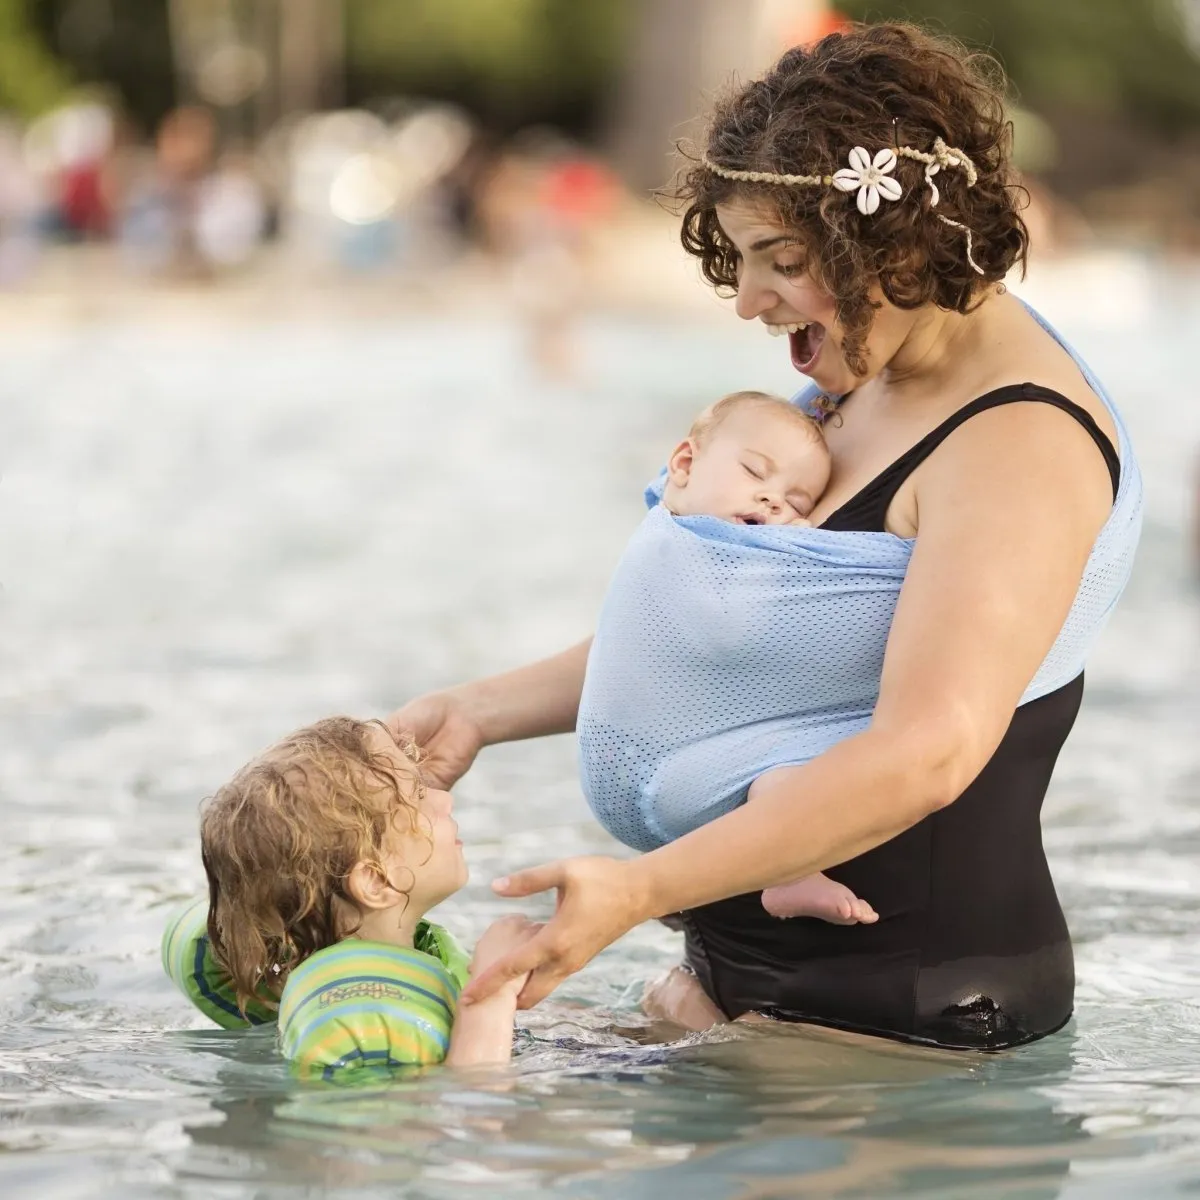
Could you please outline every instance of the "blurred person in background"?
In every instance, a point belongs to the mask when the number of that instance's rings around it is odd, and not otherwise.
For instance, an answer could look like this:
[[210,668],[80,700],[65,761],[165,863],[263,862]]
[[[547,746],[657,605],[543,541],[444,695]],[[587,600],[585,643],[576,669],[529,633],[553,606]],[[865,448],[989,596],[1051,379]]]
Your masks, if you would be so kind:
[[194,236],[197,253],[202,260],[216,271],[245,265],[261,244],[268,226],[269,216],[265,192],[252,156],[244,150],[232,149],[222,154],[215,170],[201,181],[197,192],[194,219]]
[[158,127],[153,156],[129,179],[119,231],[127,257],[141,270],[187,277],[203,277],[247,263],[261,242],[269,222],[265,191],[251,155],[236,145],[219,154],[216,121],[208,109],[193,106],[171,110]]
[[43,205],[42,191],[38,180],[27,164],[23,151],[21,127],[14,121],[0,118],[0,287],[10,286],[24,279],[33,268],[37,258],[39,240],[38,217]]
[[42,203],[39,221],[42,233],[49,239],[70,242],[105,240],[111,230],[116,202],[112,170],[117,138],[117,118],[110,105],[96,100],[64,104],[47,112],[32,123],[23,140],[21,151],[25,170],[39,178]]
[[485,177],[478,205],[487,244],[494,252],[508,275],[508,284],[528,330],[530,359],[547,379],[567,380],[581,370],[574,333],[588,287],[589,257],[592,235],[614,212],[620,189],[612,172],[596,158],[547,130],[533,130],[514,140]]
[[131,260],[143,269],[192,275],[203,272],[195,240],[195,219],[199,192],[212,166],[216,149],[216,124],[209,110],[199,107],[184,107],[171,110],[159,124],[154,141],[154,156],[143,176],[131,183],[120,237]]

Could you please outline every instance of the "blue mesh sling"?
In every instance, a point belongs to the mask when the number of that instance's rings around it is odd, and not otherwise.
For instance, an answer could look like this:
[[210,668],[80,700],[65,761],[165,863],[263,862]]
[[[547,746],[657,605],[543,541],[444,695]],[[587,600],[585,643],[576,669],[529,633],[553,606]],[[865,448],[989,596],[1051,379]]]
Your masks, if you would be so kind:
[[[618,839],[637,850],[653,850],[742,804],[752,781],[771,768],[802,763],[868,726],[878,696],[885,646],[914,541],[885,533],[843,532],[782,526],[741,526],[710,517],[674,517],[659,504],[662,476],[647,488],[649,510],[618,565],[603,605],[589,661],[577,726],[583,789],[598,820]],[[1048,694],[1076,678],[1128,579],[1141,524],[1142,484],[1125,427],[1102,386],[1070,346],[1045,321],[1041,322],[1073,358],[1116,422],[1122,476],[1110,516],[1095,543],[1073,605],[1059,636],[1021,699],[1023,704]],[[810,389],[795,400],[808,405],[815,394]]]

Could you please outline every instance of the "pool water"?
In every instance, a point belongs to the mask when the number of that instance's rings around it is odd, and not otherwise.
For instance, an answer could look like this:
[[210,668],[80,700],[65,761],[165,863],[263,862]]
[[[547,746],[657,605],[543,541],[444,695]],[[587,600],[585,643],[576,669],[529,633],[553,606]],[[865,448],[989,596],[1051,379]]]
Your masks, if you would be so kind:
[[[0,1195],[45,1197],[524,1196],[722,1200],[796,1196],[1103,1197],[1194,1195],[1200,1188],[1200,596],[1191,567],[1186,518],[1200,441],[1200,408],[1189,364],[1200,307],[1196,278],[1133,261],[1050,273],[1030,293],[1079,345],[1122,402],[1148,478],[1147,525],[1134,579],[1089,668],[1086,704],[1046,802],[1046,843],[1077,947],[1077,1015],[1064,1034],[1000,1057],[927,1052],[891,1045],[852,1047],[800,1028],[728,1030],[672,1042],[637,1013],[641,983],[678,957],[679,937],[656,924],[632,932],[521,1022],[520,1052],[507,1074],[438,1072],[369,1088],[304,1088],[288,1079],[267,1030],[235,1035],[207,1027],[160,973],[157,938],[170,907],[200,889],[196,804],[255,751],[287,729],[330,712],[378,715],[417,692],[547,654],[588,633],[610,570],[640,512],[640,489],[701,405],[736,387],[786,389],[795,381],[780,343],[730,318],[593,317],[579,330],[586,368],[574,382],[541,381],[525,362],[522,331],[503,322],[422,320],[93,323],[25,329],[4,347],[0,410]],[[473,880],[439,915],[468,941],[503,910],[486,883],[506,870],[568,854],[619,850],[590,818],[576,782],[572,740],[559,738],[490,749],[455,792]]]

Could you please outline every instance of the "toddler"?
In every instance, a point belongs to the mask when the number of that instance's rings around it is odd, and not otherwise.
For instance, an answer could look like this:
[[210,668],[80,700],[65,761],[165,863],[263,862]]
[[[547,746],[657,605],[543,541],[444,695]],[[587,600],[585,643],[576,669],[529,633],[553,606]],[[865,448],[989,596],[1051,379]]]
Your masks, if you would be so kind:
[[456,1012],[465,979],[514,949],[538,928],[521,917],[504,917],[483,933],[470,962],[445,930],[425,920],[427,912],[465,885],[468,874],[449,793],[422,782],[417,747],[397,743],[381,723],[333,717],[295,732],[244,767],[204,807],[201,820],[202,855],[210,897],[171,924],[163,940],[164,965],[199,1008],[228,1028],[279,1020],[281,1048],[291,1062],[329,1077],[347,1066],[449,1063],[463,1066],[509,1059],[520,979],[489,999]]
[[[783,398],[751,390],[728,395],[704,411],[669,458],[662,503],[674,516],[712,516],[743,525],[810,525],[809,517],[828,483],[831,469],[829,453],[817,422]],[[849,889],[821,873],[763,891],[763,907],[776,917],[810,916],[837,924],[874,923],[878,915]],[[749,799],[754,799],[754,785],[750,786]]]

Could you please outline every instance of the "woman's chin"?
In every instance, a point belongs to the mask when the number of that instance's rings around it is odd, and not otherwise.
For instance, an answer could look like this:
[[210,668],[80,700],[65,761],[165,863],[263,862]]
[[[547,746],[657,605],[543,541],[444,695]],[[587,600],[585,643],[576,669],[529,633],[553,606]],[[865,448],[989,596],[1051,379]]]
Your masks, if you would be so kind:
[[847,382],[845,373],[835,370],[823,369],[819,362],[810,372],[804,373],[806,378],[825,394],[836,396],[841,395],[850,390],[854,385]]

